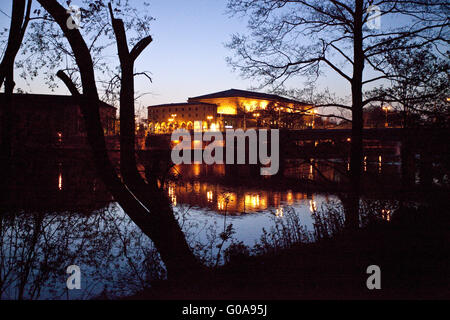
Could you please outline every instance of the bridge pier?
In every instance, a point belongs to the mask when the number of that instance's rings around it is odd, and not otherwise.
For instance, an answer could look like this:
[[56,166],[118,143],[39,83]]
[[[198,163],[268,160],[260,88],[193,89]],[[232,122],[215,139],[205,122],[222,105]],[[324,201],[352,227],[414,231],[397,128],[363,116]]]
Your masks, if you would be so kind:
[[416,172],[415,163],[415,159],[411,141],[406,137],[401,143],[401,173],[402,183],[403,187],[412,187],[415,183],[415,170]]

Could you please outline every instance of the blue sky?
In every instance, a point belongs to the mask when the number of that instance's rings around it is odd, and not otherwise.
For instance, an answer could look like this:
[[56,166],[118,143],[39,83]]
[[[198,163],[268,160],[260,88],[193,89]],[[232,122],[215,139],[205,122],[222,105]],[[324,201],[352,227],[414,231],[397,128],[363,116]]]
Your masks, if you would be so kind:
[[140,91],[149,91],[153,93],[145,98],[150,104],[159,103],[185,101],[188,97],[231,88],[248,88],[252,84],[248,81],[243,81],[237,73],[233,73],[225,61],[225,56],[232,54],[224,46],[232,33],[244,31],[246,23],[235,18],[231,19],[225,14],[226,1],[210,0],[193,0],[189,1],[181,0],[160,0],[150,2],[150,13],[156,20],[151,23],[154,41],[140,58],[136,66],[138,70],[150,70],[153,75],[153,83],[149,89],[147,81],[139,82],[136,88]]

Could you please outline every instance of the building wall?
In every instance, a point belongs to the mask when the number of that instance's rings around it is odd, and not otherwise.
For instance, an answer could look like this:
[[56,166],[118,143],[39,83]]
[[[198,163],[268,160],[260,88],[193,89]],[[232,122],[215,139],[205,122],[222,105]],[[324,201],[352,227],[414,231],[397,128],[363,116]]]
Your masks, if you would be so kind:
[[[75,145],[80,146],[86,144],[86,134],[83,117],[79,106],[75,100],[70,96],[30,95],[13,95],[12,120],[12,143],[15,148],[25,147],[51,147],[65,145]],[[100,111],[100,116],[105,135],[110,136],[115,134],[116,108],[105,104],[101,104]],[[2,94],[0,100],[4,99]],[[2,108],[0,108],[0,113],[2,113]]]
[[[244,128],[259,127],[270,127],[274,128],[283,127],[294,127],[292,124],[300,122],[302,123],[306,121],[301,116],[293,117],[288,117],[285,115],[297,113],[306,108],[303,104],[296,104],[289,102],[280,101],[257,98],[241,97],[222,97],[220,98],[190,98],[189,101],[193,102],[197,101],[202,102],[216,104],[219,121],[222,127]],[[291,122],[290,118],[294,119]],[[297,124],[295,127],[299,127]]]
[[193,129],[196,122],[200,122],[203,128],[207,127],[208,130],[212,124],[216,125],[217,117],[217,106],[212,104],[198,103],[181,103],[179,104],[174,104],[154,106],[148,107],[148,114],[149,128],[150,132],[161,133],[169,132],[176,128]]
[[[189,98],[187,103],[159,105],[148,107],[149,131],[152,133],[167,133],[176,128],[180,128],[193,129],[195,121],[200,121],[203,128],[209,129],[213,123],[214,127],[222,130],[226,128],[259,128],[264,127],[279,128],[283,127],[290,128],[300,128],[307,127],[305,121],[314,116],[304,116],[300,114],[301,111],[311,107],[301,103],[297,104],[291,101],[245,97],[217,97],[213,98]],[[312,119],[310,126],[314,126]]]

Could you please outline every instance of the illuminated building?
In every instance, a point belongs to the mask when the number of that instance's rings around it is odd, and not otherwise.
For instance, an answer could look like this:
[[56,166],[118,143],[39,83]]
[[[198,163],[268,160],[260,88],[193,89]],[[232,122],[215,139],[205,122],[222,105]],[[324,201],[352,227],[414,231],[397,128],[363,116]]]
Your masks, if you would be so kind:
[[200,122],[202,129],[212,129],[223,130],[229,128],[280,128],[284,127],[291,128],[314,127],[315,116],[311,105],[277,95],[234,89],[189,98],[187,103],[156,105],[148,107],[149,130],[153,133],[167,133],[176,128],[194,129],[195,122]]
[[167,133],[172,131],[175,129],[182,129],[193,130],[195,124],[199,125],[200,123],[202,129],[208,129],[216,127],[217,115],[217,106],[213,104],[198,102],[194,103],[178,103],[149,106],[148,111],[149,131],[153,133]]

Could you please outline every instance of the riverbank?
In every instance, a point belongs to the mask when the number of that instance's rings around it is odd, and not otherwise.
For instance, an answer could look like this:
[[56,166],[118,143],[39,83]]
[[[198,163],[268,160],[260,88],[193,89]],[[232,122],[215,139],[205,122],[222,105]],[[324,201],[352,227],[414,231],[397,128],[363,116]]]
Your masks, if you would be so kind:
[[[450,220],[449,211],[444,199],[430,196],[426,205],[402,207],[392,214],[390,221],[374,220],[362,229],[352,232],[344,230],[331,239],[323,239],[314,243],[297,243],[286,249],[273,251],[264,255],[252,256],[237,254],[224,266],[214,270],[206,280],[191,281],[178,285],[165,281],[153,283],[151,288],[129,298],[136,299],[295,299],[446,299],[450,296],[449,275],[449,240]],[[366,285],[366,280],[370,275],[365,272],[369,265],[378,265],[381,270],[381,290],[369,290]]]

